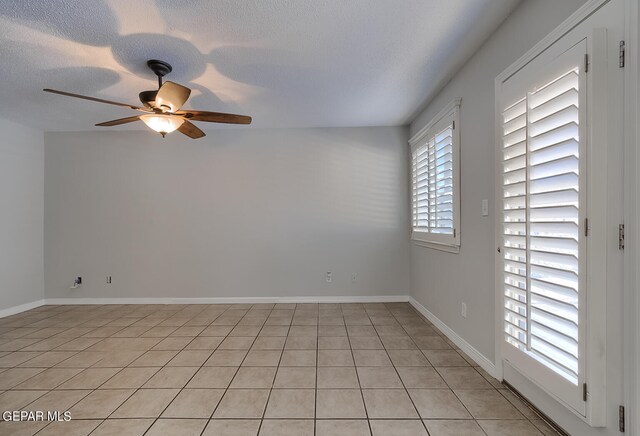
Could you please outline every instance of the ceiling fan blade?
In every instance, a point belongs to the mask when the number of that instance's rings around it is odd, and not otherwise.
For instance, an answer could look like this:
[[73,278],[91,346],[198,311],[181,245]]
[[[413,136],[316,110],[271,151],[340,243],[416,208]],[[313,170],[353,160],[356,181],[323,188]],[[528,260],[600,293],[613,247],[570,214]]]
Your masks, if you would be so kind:
[[213,112],[190,110],[176,111],[176,115],[180,115],[190,120],[221,123],[236,124],[251,124],[252,120],[250,116]]
[[113,105],[131,108],[132,109],[147,112],[151,111],[150,110],[140,107],[124,103],[116,102],[102,99],[93,97],[76,94],[66,92],[57,90],[49,89],[43,89],[43,91],[56,94],[77,98]]
[[109,121],[96,124],[96,126],[113,126],[134,122],[140,120],[140,116],[134,116],[130,117],[119,119]]
[[157,93],[155,101],[156,106],[160,108],[165,108],[170,112],[174,112],[180,109],[188,99],[191,93],[191,89],[173,82],[168,81],[163,83]]
[[193,124],[185,119],[183,123],[177,130],[193,139],[197,139],[205,136],[205,133]]

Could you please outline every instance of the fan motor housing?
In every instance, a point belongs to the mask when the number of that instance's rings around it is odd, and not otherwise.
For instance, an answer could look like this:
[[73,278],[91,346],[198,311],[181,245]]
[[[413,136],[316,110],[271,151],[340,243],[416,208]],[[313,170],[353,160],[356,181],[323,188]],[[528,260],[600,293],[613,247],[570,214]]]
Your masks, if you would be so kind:
[[146,107],[152,108],[155,107],[155,101],[158,90],[149,90],[147,91],[143,91],[139,93],[139,98],[142,104]]

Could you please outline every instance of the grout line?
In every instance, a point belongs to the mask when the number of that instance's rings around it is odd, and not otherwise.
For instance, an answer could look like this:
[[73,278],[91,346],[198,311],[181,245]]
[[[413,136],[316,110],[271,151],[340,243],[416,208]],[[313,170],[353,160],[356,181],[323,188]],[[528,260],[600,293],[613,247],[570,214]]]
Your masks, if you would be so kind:
[[[347,323],[346,323],[344,311],[342,311],[342,305],[340,306],[345,326],[345,331],[348,343],[349,343],[349,350],[352,356],[354,367],[362,400],[368,427],[370,435],[373,434],[369,417],[367,406],[364,397],[358,371],[354,353],[351,344]],[[367,314],[365,309],[365,313],[369,322],[373,326],[368,314]],[[364,305],[363,308],[364,311]]]
[[[469,410],[462,400],[459,397],[440,372],[437,367],[433,366],[433,367],[436,372],[441,378],[451,392],[464,408],[471,417],[472,421],[473,420],[483,433],[487,434],[485,430],[481,427],[477,421],[477,420]],[[438,336],[439,337],[444,340],[449,339],[443,336],[438,329],[434,329],[434,330]],[[411,309],[424,321],[427,320],[419,313],[414,308]],[[484,379],[473,367],[469,363],[468,367],[473,368],[478,375],[479,375]],[[409,335],[409,332],[402,326],[402,327]],[[447,345],[449,345],[453,350],[453,348],[447,341]],[[492,389],[496,389],[492,386],[491,387]]]
[[[135,367],[130,367],[131,363],[135,362],[142,355],[135,359],[126,366],[122,367],[113,367],[115,368],[119,368],[120,370],[106,380],[97,387],[94,391],[99,389],[126,369],[131,368],[137,368]],[[91,369],[111,368],[109,367],[94,367],[104,359],[100,359],[100,360],[96,362],[90,366],[84,369]],[[155,372],[142,384],[140,388],[146,383],[162,369],[166,366],[166,364],[160,368]],[[170,336],[166,336],[166,337],[161,339],[155,346],[146,351],[175,351],[173,350],[153,350],[154,347]],[[176,355],[185,350],[188,345],[195,340],[195,336],[193,339],[186,344],[180,349]],[[137,390],[124,400],[121,404],[127,401]],[[148,368],[146,367],[137,367],[140,368]],[[174,333],[177,328],[172,331]],[[138,336],[138,338],[142,338],[142,336]],[[115,389],[122,389],[120,388],[112,388]],[[147,353],[145,352],[143,355]],[[172,359],[176,357],[174,356]],[[152,327],[153,328],[156,326]],[[171,361],[167,362],[168,363]],[[123,388],[126,389],[128,388]]]
[[[164,368],[167,367],[167,364],[184,349],[189,344],[186,344],[168,361],[163,365],[153,374],[137,388],[135,389],[133,393],[129,396],[117,407],[111,412],[105,420],[110,418],[122,405],[132,397],[139,391],[140,391],[145,384],[159,372]],[[153,421],[143,434],[146,434],[149,430],[156,422],[168,407],[172,404],[175,399],[180,393],[182,390],[181,388],[179,391]],[[135,367],[131,367],[130,365],[145,354],[153,349],[153,347],[144,352],[144,353],[131,361],[128,365],[123,368],[137,368]],[[169,319],[177,313],[181,312],[177,310],[177,312],[167,318],[163,321],[160,321],[156,326]],[[186,324],[186,322],[173,330],[171,334]],[[166,336],[165,338],[160,340],[155,346],[170,336]],[[157,351],[177,351],[175,350],[154,350]],[[214,320],[221,316],[224,312],[217,316]],[[101,424],[96,427],[97,429]],[[190,343],[194,340],[193,340],[188,342]],[[145,319],[146,317],[140,318]],[[203,312],[202,311],[198,312],[199,313]],[[228,308],[224,311],[228,310]],[[197,371],[193,374],[197,373]],[[94,429],[91,433],[93,433]],[[191,380],[192,376],[189,381]]]
[[[284,346],[280,353],[280,357],[278,361],[278,365],[276,367],[276,372],[272,381],[272,385],[270,389],[269,388],[269,393],[267,398],[259,425],[257,434],[259,434],[261,430],[269,403],[271,394],[273,390],[273,385],[275,381],[275,377],[277,376],[278,369],[280,368],[280,364],[284,353]],[[275,307],[275,303],[263,325],[263,326],[257,334],[256,341],[259,334],[265,326],[266,322],[273,311]],[[285,336],[285,345],[286,343],[286,339],[291,329],[291,323],[294,321],[292,316],[291,322],[288,327],[287,332],[287,336]],[[295,317],[295,310],[294,315]]]
[[[254,338],[253,342],[247,350],[242,360],[236,370],[234,374],[231,378],[220,399],[214,408],[205,425],[200,434],[201,436],[205,431],[209,425],[216,411],[222,402],[230,387],[237,374],[242,366],[242,364],[246,359],[252,347],[260,333],[264,327],[264,322],[258,332],[258,333]],[[239,324],[249,312],[254,305],[250,305],[246,312],[233,326],[233,327],[227,334],[221,342],[216,349],[216,352],[221,344],[228,338],[231,337],[230,335],[233,331]],[[228,310],[234,305],[230,305]],[[215,320],[210,324],[211,326]],[[214,354],[212,353],[209,358]],[[273,309],[269,312],[271,313]],[[224,313],[219,316],[221,316],[225,313]],[[266,404],[265,407],[266,410]]]
[[[208,356],[195,371],[181,388],[176,388],[177,392],[163,409],[152,421],[144,433],[148,433],[161,416],[176,400],[195,376],[199,372],[224,341],[231,337],[233,331],[240,326],[260,326],[248,349],[228,351],[245,351],[244,356],[239,364],[203,428],[201,434],[205,432],[233,382],[252,351],[271,351],[271,350],[253,350],[265,327],[278,327],[274,325],[267,325],[270,318],[278,308],[274,302],[265,317],[260,324],[243,324],[251,315],[252,309],[260,309],[261,304],[243,304],[244,308],[234,308],[235,304],[221,305],[226,306],[222,312],[205,316],[208,308],[214,308],[218,305],[203,305],[200,309],[196,306],[187,304],[176,306],[169,310],[162,310],[150,305],[137,306],[127,305],[109,306],[108,311],[104,305],[82,306],[87,311],[71,306],[54,306],[27,311],[24,316],[12,318],[12,322],[0,324],[0,328],[6,334],[19,329],[36,329],[16,338],[4,338],[9,342],[20,339],[40,339],[34,343],[11,351],[7,351],[5,355],[17,352],[34,345],[53,339],[69,339],[52,349],[46,350],[34,350],[42,352],[20,364],[20,366],[49,352],[67,352],[71,355],[52,366],[39,368],[42,371],[22,381],[18,385],[23,383],[51,368],[77,369],[81,371],[51,389],[41,389],[45,393],[31,400],[30,405],[64,384],[90,369],[115,368],[116,372],[96,387],[87,389],[88,393],[68,407],[69,410],[97,391],[103,386],[122,372],[126,368],[150,368],[148,367],[132,367],[133,362],[150,351],[171,351],[176,353],[137,388],[123,388],[134,391],[110,413],[106,419],[96,418],[85,418],[77,420],[96,420],[101,422],[90,432],[92,433],[111,417],[115,412],[134,395],[160,371],[166,368],[177,368],[186,366],[169,366],[170,362],[198,338],[205,329],[213,326],[230,327],[225,336],[215,336],[221,340],[213,349],[193,349],[197,351],[208,352]],[[391,357],[393,348],[388,348],[371,317],[377,315],[369,311],[383,309],[390,315],[382,315],[393,319],[395,324],[400,326],[424,358],[431,364],[426,354],[416,343],[410,331],[414,332],[416,336],[421,336],[420,331],[409,327],[419,327],[411,318],[416,317],[427,326],[434,329],[437,337],[446,341],[448,346],[459,354],[466,362],[465,368],[471,368],[492,386],[487,390],[497,391],[512,407],[519,409],[498,388],[469,361],[462,354],[440,331],[414,308],[406,305],[394,307],[394,303],[378,303],[370,308],[366,307],[367,303],[338,303],[327,312],[328,316],[340,316],[344,327],[361,396],[370,433],[372,428],[364,393],[355,359],[355,352],[352,345],[346,318],[353,316],[366,317],[375,332],[375,337],[382,343],[382,349],[391,362],[394,370],[420,419],[422,425],[426,429],[425,419],[421,417],[405,383]],[[97,366],[105,357],[87,366],[71,367],[58,366],[110,338],[125,339],[143,338],[159,340],[151,348],[143,350],[142,354],[123,366]],[[311,327],[308,323],[315,316],[316,339],[315,354],[315,379],[314,414],[313,419],[315,436],[317,422],[325,419],[318,419],[317,413],[318,399],[318,383],[320,328],[320,320],[322,305],[315,303],[315,312],[303,310],[306,306],[298,304],[293,306],[293,313],[287,325],[287,331],[275,371],[264,407],[261,418],[249,418],[259,422],[257,431],[260,431],[266,418],[266,413],[275,384],[289,336],[296,324],[296,316],[302,317],[300,326]],[[95,343],[81,350],[58,350],[57,348],[81,338],[96,339]],[[184,338],[190,338],[174,350],[153,350],[156,346],[169,338]],[[182,327],[201,328],[197,336],[170,336]],[[236,324],[215,324],[217,320],[227,315],[234,310],[244,311],[242,315],[232,315]],[[438,367],[431,366],[442,379],[447,387],[472,417],[473,421],[478,424],[479,420],[474,418],[447,381],[440,374]],[[63,330],[48,337],[38,338],[28,338],[24,337],[51,329],[65,328]],[[162,327],[171,330],[166,336],[142,336],[157,327]],[[102,328],[115,328],[110,336],[99,337],[85,336]],[[135,331],[139,327],[141,332],[134,336],[113,336],[128,329]],[[79,336],[64,336],[76,328],[89,330]],[[360,418],[326,418],[335,421],[351,420]],[[535,427],[533,419],[523,414],[525,420]],[[407,420],[415,420],[415,418],[387,418],[400,421]],[[50,422],[37,431],[38,433],[49,427]],[[204,419],[202,418],[183,418],[178,417],[165,419]],[[80,317],[80,322],[72,323],[72,319]],[[408,320],[406,325],[401,322],[402,317]],[[248,418],[224,418],[231,420],[239,420]],[[15,386],[5,390],[8,391],[17,390]],[[126,325],[110,325],[111,323],[122,324],[130,322]],[[135,416],[121,419],[139,419]],[[279,418],[283,419],[310,419],[304,418]],[[16,368],[30,368],[16,366],[5,370]],[[63,391],[85,390],[80,388]],[[357,310],[350,312],[351,306]],[[105,323],[97,325],[96,321]],[[88,327],[84,324],[95,324]],[[166,323],[178,325],[162,325]],[[35,324],[38,327],[28,327]],[[481,432],[486,432],[480,426]],[[261,315],[255,319],[262,319]],[[108,354],[110,349],[103,353]]]
[[[316,319],[316,345],[315,349],[316,353],[315,368],[315,375],[314,398],[314,411],[313,432],[314,436],[318,435],[317,434],[317,415],[318,393],[318,376],[319,354],[319,349],[320,335],[319,337],[320,324],[319,320],[320,316],[320,305],[318,305],[318,313]],[[295,311],[294,314],[295,317]]]
[[[67,410],[71,410],[72,408],[90,395],[98,389],[86,389],[91,391],[86,395],[79,399],[75,402],[69,407],[68,406]],[[49,423],[35,433],[39,433],[43,431],[43,430],[51,425],[51,423]],[[78,375],[85,371],[87,369],[92,367],[90,366],[91,367],[83,368],[81,372],[80,372],[71,378],[73,378]],[[104,420],[101,419],[101,422],[89,433],[93,433],[94,430],[101,425]],[[49,391],[45,394],[43,396],[51,392],[55,391],[55,387],[54,389],[48,390]],[[62,382],[59,386],[67,382],[65,381],[66,382]],[[85,351],[83,350],[82,350],[75,354],[79,354],[81,351]],[[99,340],[96,344],[102,341]],[[69,359],[64,359],[63,362],[67,360]],[[107,338],[103,338],[103,340],[105,339]],[[126,398],[130,398],[130,396]],[[86,347],[88,348],[92,347],[90,346],[91,347]],[[70,358],[73,357],[72,355]]]
[[[427,428],[423,418],[417,408],[413,399],[409,393],[404,381],[400,375],[398,370],[396,366],[393,362],[390,355],[389,356],[389,351],[383,341],[374,325],[374,329],[376,332],[377,336],[382,344],[383,348],[387,354],[392,363],[394,369],[400,381],[416,412],[420,419],[421,423],[428,435],[430,434]],[[413,339],[402,325],[398,320],[396,316],[387,308],[393,317],[396,322],[407,334],[411,341],[416,347],[417,350],[421,351]],[[425,355],[425,359],[428,360]]]
[[[160,366],[158,370],[153,373],[148,379],[143,382],[142,383],[138,388],[134,388],[132,393],[122,402],[109,414],[105,420],[105,421],[111,417],[122,405],[132,397],[139,391],[141,390],[144,385],[159,372],[164,368],[168,366],[167,365],[170,361],[171,360],[167,361],[164,365]],[[125,366],[122,368],[123,369],[116,374],[118,374],[123,370],[126,368],[150,368],[148,367],[131,367],[130,365],[145,354],[150,351],[177,351],[177,353],[170,359],[172,359],[183,350],[184,350],[188,343],[187,343],[179,350],[153,350],[153,347],[147,350],[139,356],[135,358]],[[146,429],[144,433],[148,432],[148,431],[159,418],[160,416],[179,394],[182,391],[180,390],[176,395],[169,403],[160,413],[153,421],[150,426]],[[157,326],[168,319],[169,319],[177,313],[180,313],[180,310],[179,310],[167,318],[166,318],[162,321],[161,321],[151,328]],[[167,337],[161,339],[158,343],[154,345],[154,348],[158,344],[162,342],[162,341],[171,336],[165,336]],[[186,322],[185,323],[180,326],[179,326],[170,333],[171,334],[184,325]],[[91,433],[97,429],[102,423],[95,428]],[[144,319],[148,317],[150,315],[148,315],[140,319]],[[127,419],[135,419],[135,417],[130,417],[132,418],[124,418]],[[223,314],[219,314],[214,320],[220,316]],[[101,386],[108,382],[108,379],[106,382],[101,385],[99,386]],[[192,340],[188,342],[190,343],[194,340],[192,338]],[[202,313],[202,310],[199,312],[198,313]],[[141,336],[139,336],[135,338],[139,338]],[[157,367],[153,367],[151,368],[155,368]],[[114,374],[114,376],[112,378],[116,376]],[[144,334],[144,331],[143,333],[140,334]],[[98,363],[97,361],[96,364]]]

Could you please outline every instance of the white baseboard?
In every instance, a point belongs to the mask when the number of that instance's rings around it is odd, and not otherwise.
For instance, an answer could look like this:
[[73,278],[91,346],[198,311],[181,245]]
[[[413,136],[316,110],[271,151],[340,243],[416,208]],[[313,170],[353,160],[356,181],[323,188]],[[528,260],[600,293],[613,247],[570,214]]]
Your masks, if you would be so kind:
[[397,302],[408,302],[410,298],[406,295],[387,295],[385,296],[336,296],[290,297],[204,297],[182,298],[167,297],[149,298],[93,298],[89,297],[73,298],[53,298],[45,300],[46,304],[51,305],[103,305],[116,304],[120,305],[125,304],[249,304],[272,303],[374,303]]
[[0,311],[0,318],[16,314],[44,305],[115,305],[138,304],[246,304],[273,303],[378,303],[409,302],[409,295],[385,295],[383,296],[325,296],[303,297],[214,297],[174,298],[170,297],[152,298],[93,298],[89,297],[73,298],[50,298],[5,309]]
[[412,297],[409,298],[409,303],[432,323],[465,353],[494,378],[499,378],[495,364],[489,359],[477,350],[425,307]]
[[29,310],[39,307],[45,304],[45,299],[35,301],[15,306],[0,310],[0,318],[1,318],[13,315]]

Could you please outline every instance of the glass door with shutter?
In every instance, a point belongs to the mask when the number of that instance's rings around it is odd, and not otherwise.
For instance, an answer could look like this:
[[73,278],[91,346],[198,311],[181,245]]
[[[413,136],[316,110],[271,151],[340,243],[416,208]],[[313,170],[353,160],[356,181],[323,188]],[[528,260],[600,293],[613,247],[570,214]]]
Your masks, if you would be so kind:
[[504,83],[501,102],[502,188],[502,269],[504,341],[503,357],[545,389],[582,414],[586,411],[581,392],[585,375],[584,330],[584,313],[586,282],[586,148],[587,75],[583,66],[588,43],[585,39],[553,59],[530,63]]

